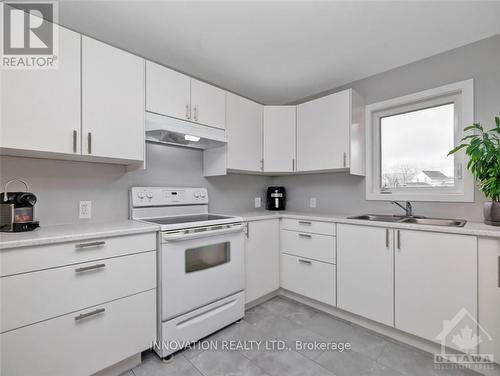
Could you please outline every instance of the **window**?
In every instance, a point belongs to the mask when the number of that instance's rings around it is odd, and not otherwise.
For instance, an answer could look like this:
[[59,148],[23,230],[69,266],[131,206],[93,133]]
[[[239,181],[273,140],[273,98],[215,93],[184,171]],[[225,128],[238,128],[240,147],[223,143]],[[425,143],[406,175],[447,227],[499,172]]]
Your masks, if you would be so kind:
[[465,157],[463,152],[447,157],[448,152],[461,140],[463,128],[473,122],[472,80],[470,80],[367,106],[368,141],[367,178],[367,199],[382,200],[445,201],[459,201],[466,202],[473,201],[473,180],[470,174],[464,170]]

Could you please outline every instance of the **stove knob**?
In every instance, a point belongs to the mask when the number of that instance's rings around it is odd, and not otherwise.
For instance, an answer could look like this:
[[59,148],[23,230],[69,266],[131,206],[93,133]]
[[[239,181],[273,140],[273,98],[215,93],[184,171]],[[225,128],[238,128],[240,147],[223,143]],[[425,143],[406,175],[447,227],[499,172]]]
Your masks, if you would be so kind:
[[206,193],[202,192],[201,192],[200,196],[202,197],[200,198],[204,198],[202,199],[206,198]]
[[138,191],[137,196],[139,199],[144,199],[145,195],[144,192],[139,192]]
[[153,198],[153,194],[151,192],[147,192],[146,196],[147,196],[148,199],[152,199]]
[[194,196],[197,200],[200,196],[200,193],[199,192],[195,192],[194,195]]

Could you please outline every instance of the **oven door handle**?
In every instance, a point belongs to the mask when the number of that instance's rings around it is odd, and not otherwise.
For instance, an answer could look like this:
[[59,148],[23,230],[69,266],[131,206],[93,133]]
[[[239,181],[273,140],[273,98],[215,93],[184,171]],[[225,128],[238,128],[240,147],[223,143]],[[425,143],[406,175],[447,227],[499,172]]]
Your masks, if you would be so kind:
[[162,237],[163,241],[167,241],[171,242],[176,241],[182,241],[201,238],[216,236],[230,234],[239,232],[243,232],[244,228],[243,223],[238,225],[232,226],[228,228],[217,230],[213,230],[203,231],[186,234],[178,234],[174,233],[170,234],[163,234]]

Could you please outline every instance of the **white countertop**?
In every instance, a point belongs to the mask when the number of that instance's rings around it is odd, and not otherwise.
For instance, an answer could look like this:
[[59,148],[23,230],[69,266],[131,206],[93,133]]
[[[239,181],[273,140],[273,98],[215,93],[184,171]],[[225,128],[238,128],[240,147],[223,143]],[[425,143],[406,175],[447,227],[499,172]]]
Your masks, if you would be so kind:
[[393,228],[427,231],[459,234],[480,236],[489,237],[496,237],[500,238],[500,227],[491,226],[480,222],[474,222],[468,221],[464,227],[455,227],[428,225],[402,223],[384,222],[370,221],[366,220],[348,219],[347,215],[343,215],[326,213],[313,213],[286,211],[275,212],[269,211],[254,211],[243,213],[232,213],[241,217],[246,221],[252,221],[276,218],[286,218],[322,221],[341,223]]
[[13,233],[0,233],[0,249],[15,248],[29,246],[34,246],[55,243],[84,240],[85,239],[93,239],[105,237],[154,232],[159,230],[159,226],[131,220],[123,220],[125,221],[105,222],[97,222],[78,224],[43,226],[33,231]]

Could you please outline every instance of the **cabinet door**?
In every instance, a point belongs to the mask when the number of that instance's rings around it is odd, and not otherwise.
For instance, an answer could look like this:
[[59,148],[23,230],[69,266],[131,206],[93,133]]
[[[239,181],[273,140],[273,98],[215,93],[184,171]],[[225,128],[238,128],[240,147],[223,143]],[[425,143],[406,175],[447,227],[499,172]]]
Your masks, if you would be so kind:
[[246,281],[246,302],[250,302],[276,290],[279,289],[279,219],[273,219],[271,220],[253,221],[248,223],[248,228],[245,249]]
[[144,60],[136,56],[87,37],[82,36],[82,154],[120,159],[143,160],[144,140]]
[[392,230],[377,227],[337,224],[337,303],[338,307],[345,310],[387,325],[393,326],[393,261]]
[[499,318],[500,306],[500,239],[496,238],[478,238],[479,286],[478,290],[479,296],[479,323],[486,333],[480,332],[483,341],[480,345],[480,354],[493,354],[496,362],[500,360],[500,322]]
[[146,61],[146,111],[152,112],[185,120],[191,119],[191,113],[190,102],[191,98],[190,77],[149,61]]
[[264,115],[263,126],[264,132],[263,143],[264,171],[269,172],[293,172],[295,168],[296,134],[296,106],[264,106]]
[[191,79],[191,94],[192,116],[192,120],[201,124],[213,127],[224,129],[226,128],[226,92],[223,90],[195,79]]
[[262,128],[263,106],[257,103],[231,93],[227,93],[227,137],[228,141],[227,148],[227,169],[250,171],[262,171]]
[[[399,329],[435,342],[437,337],[444,330],[443,325],[444,320],[452,320],[464,307],[473,318],[477,318],[477,237],[461,235],[404,230],[395,230],[395,327]],[[450,340],[446,345],[453,346]]]
[[57,69],[1,70],[1,97],[0,147],[7,148],[60,153],[80,153],[80,64],[80,35],[61,27],[54,25],[59,31],[59,60]]
[[338,169],[349,167],[350,101],[351,94],[350,89],[302,104],[297,106],[297,171],[306,171]]

